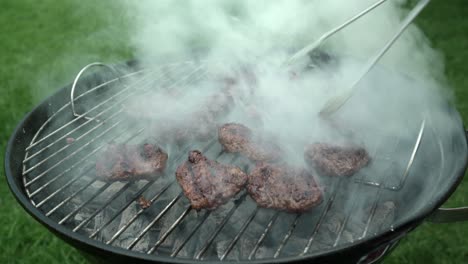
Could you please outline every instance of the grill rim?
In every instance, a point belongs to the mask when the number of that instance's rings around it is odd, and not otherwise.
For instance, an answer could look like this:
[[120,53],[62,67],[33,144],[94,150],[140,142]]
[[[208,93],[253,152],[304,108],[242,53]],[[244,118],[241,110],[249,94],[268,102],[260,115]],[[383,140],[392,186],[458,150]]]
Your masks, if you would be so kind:
[[[136,252],[105,244],[73,232],[65,227],[53,221],[40,212],[30,201],[27,197],[23,186],[20,177],[14,175],[14,170],[13,166],[16,152],[25,153],[25,148],[16,148],[17,145],[27,145],[23,138],[31,126],[31,123],[43,121],[48,117],[44,114],[46,106],[61,107],[61,101],[62,103],[72,85],[67,85],[50,95],[27,113],[15,128],[8,141],[5,154],[4,167],[8,185],[15,198],[26,211],[30,215],[52,232],[61,238],[79,249],[89,252],[98,252],[102,256],[111,254],[114,258],[118,259],[122,257],[129,258],[135,258],[141,261],[154,262],[166,262],[170,260],[173,263],[193,263],[194,259],[173,258]],[[272,260],[276,263],[285,263],[315,260],[316,261],[324,260],[331,257],[343,254],[347,256],[354,255],[359,256],[391,241],[400,238],[405,234],[415,228],[443,204],[454,192],[462,180],[468,165],[468,154],[463,159],[463,165],[458,169],[456,174],[451,180],[453,181],[450,186],[446,191],[439,199],[427,202],[425,207],[419,214],[415,214],[403,223],[391,230],[384,232],[377,236],[366,238],[343,247],[336,249],[325,250],[318,255],[311,255],[284,257],[280,259],[248,260],[239,261],[239,263],[271,263]],[[453,106],[449,106],[453,113],[452,114],[461,121],[460,114]],[[219,261],[204,260],[200,261],[204,263],[216,263]],[[134,67],[135,60],[125,63],[129,66]],[[84,76],[83,79],[95,78],[95,75]],[[22,158],[16,163],[21,166]],[[460,129],[464,129],[464,125],[461,122]],[[34,136],[29,132],[29,136]],[[468,141],[465,136],[465,142]],[[60,105],[56,104],[60,101]]]

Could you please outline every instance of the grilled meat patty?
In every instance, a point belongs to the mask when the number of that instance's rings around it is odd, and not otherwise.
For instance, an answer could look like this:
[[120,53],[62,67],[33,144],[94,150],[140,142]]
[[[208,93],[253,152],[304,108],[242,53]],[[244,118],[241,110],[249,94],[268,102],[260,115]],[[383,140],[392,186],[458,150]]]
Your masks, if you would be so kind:
[[179,166],[176,171],[176,179],[182,188],[185,195],[190,201],[192,208],[197,210],[202,209],[207,209],[211,210],[216,208],[225,203],[236,194],[245,186],[247,179],[247,175],[239,168],[235,166],[222,164],[207,158],[198,150],[194,150],[189,153],[188,160]]
[[224,149],[224,151],[234,153],[240,153],[254,161],[274,161],[280,159],[281,149],[275,144],[255,136],[249,128],[241,124],[235,123],[226,123],[218,129],[218,138]]
[[168,155],[158,146],[154,144],[145,143],[143,144],[134,145],[118,144],[109,144],[102,153],[100,153],[96,162],[96,174],[99,179],[106,181],[122,181],[133,180],[150,179],[156,177],[164,171],[168,157]]
[[320,204],[322,200],[322,192],[318,186],[313,176],[304,169],[294,168],[287,165],[272,164],[264,163],[259,163],[248,177],[247,191],[259,206],[267,208],[272,208],[295,213],[304,212]]
[[364,167],[370,162],[370,158],[367,152],[364,148],[347,146],[347,147],[340,146],[323,143],[315,143],[307,146],[304,155],[306,161],[310,164],[321,174],[329,176],[351,176]]

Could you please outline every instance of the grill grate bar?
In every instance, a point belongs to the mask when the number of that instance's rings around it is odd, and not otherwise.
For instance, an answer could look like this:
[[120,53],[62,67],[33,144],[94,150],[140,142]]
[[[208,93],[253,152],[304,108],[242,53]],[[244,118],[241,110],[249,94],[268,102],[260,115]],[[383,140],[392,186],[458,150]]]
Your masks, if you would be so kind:
[[[150,181],[144,186],[134,195],[132,199],[131,199],[120,209],[105,223],[99,228],[90,235],[90,239],[96,236],[99,232],[109,224],[134,202],[138,197],[152,185],[155,181]],[[185,154],[182,154],[175,160],[179,160],[182,158],[189,149],[190,148],[186,148],[183,152]],[[209,149],[215,142],[216,141],[211,141],[205,148],[205,149]],[[167,189],[172,183],[172,182],[167,186],[166,185]]]
[[72,199],[77,195],[82,192],[96,181],[97,180],[92,180],[86,184],[65,199],[49,211],[46,214],[46,216],[50,216],[52,214],[62,206]]
[[[176,82],[179,80],[181,75],[185,75],[184,80],[188,79],[190,77],[200,70],[203,69],[205,61],[202,62],[204,63],[198,63],[198,66],[196,69],[187,74],[185,73],[183,74],[171,72],[171,71],[168,67],[164,66],[163,65],[160,69],[161,73],[165,76],[167,80],[171,81]],[[197,64],[195,61],[188,61],[183,63],[184,64],[190,64],[192,70]],[[172,66],[176,66],[174,68],[178,70],[181,68],[179,64],[175,64]],[[169,89],[173,87],[173,85],[169,85],[171,86],[163,87],[165,89]],[[174,74],[176,75],[174,78]]]
[[[108,245],[114,242],[130,225],[144,212],[144,209],[140,209],[130,220],[115,233],[111,239],[106,242],[107,246]],[[155,200],[156,200],[166,191],[173,185],[175,181],[172,181],[169,183],[160,191],[150,200],[150,203],[153,204]]]
[[[93,166],[89,166],[85,171],[85,172],[80,175],[79,175],[71,180],[48,196],[39,203],[35,207],[40,207],[46,202],[60,192],[81,178],[92,169]],[[89,186],[94,182],[97,180],[93,180],[83,187],[79,189],[79,191],[74,193],[70,198],[70,196],[60,203],[61,205],[55,208],[54,207],[54,211],[64,204],[67,201],[85,189]],[[89,157],[88,155],[81,160],[72,165],[69,169],[67,169],[63,172],[61,173],[65,173],[71,169],[75,166],[83,161]],[[103,146],[99,146],[96,150],[92,151],[89,155],[91,155],[98,151]],[[136,136],[144,130],[140,130],[134,135],[132,137]],[[49,185],[52,180],[55,181],[55,179],[52,179],[47,183],[44,185]],[[112,138],[114,139],[123,134],[124,133]],[[29,195],[31,197],[35,194],[33,193]],[[127,142],[128,140],[124,141]]]
[[256,207],[256,208],[243,225],[240,230],[228,246],[227,248],[220,258],[220,259],[222,262],[229,253],[230,253],[234,246],[245,231],[249,225],[253,220],[257,214],[259,210],[259,207]]
[[[36,205],[37,208],[39,208],[56,195],[71,185],[75,182],[83,177],[83,175],[84,175],[91,171],[92,167],[90,167],[82,174],[78,175],[64,185],[53,192]],[[91,181],[91,183],[93,182],[95,181]]]
[[184,218],[188,215],[192,208],[190,207],[192,206],[187,206],[187,207],[184,211],[170,227],[160,238],[156,243],[147,253],[148,254],[152,254],[165,240],[172,232],[177,226],[180,222],[184,220]]
[[[48,196],[39,202],[36,206],[38,208],[44,205],[59,193],[63,191],[81,178],[86,178],[85,174],[91,170],[89,161],[84,162],[104,146],[100,146],[88,154],[83,152],[85,147],[94,148],[95,144],[89,145],[103,135],[101,134],[82,146],[72,145],[78,149],[59,161],[59,164],[53,164],[52,168],[44,168],[45,172],[36,172],[40,175],[33,178],[36,173],[30,174],[29,173],[36,170],[42,170],[42,164],[49,165],[48,161],[55,157],[58,159],[62,158],[60,154],[69,151],[64,151],[73,144],[63,145],[63,139],[70,135],[80,134],[74,141],[81,143],[91,136],[93,131],[99,132],[112,124],[107,123],[106,127],[102,127],[104,122],[113,118],[116,123],[102,133],[107,133],[112,129],[119,130],[115,128],[123,122],[125,117],[114,118],[124,112],[125,100],[138,91],[138,95],[145,94],[148,87],[141,86],[128,90],[130,87],[123,85],[124,89],[118,92],[119,97],[117,99],[115,95],[100,104],[101,108],[106,108],[91,119],[87,120],[81,120],[85,123],[79,123],[77,128],[69,127],[70,131],[68,133],[66,127],[73,123],[78,123],[78,119],[89,118],[84,115],[92,111],[98,112],[101,109],[96,106],[82,115],[78,116],[71,121],[34,143],[35,138],[40,134],[44,127],[50,120],[45,123],[36,134],[30,145],[25,149],[28,151],[32,149],[37,151],[29,157],[27,152],[23,163],[23,179],[25,187],[36,186],[35,182],[40,183],[47,180],[46,184],[42,185],[31,194],[30,195],[27,187],[26,189],[30,198],[35,196],[49,186],[59,178],[67,178],[62,181],[72,178],[63,185],[56,184],[58,189],[49,194],[43,194]],[[145,209],[140,206],[136,213],[131,213],[129,221],[125,216],[125,222],[120,223],[116,229],[119,228],[117,232],[103,238],[106,245],[118,244],[116,240],[130,232],[130,228],[140,220],[144,218],[145,223],[150,222],[144,225],[144,228],[132,233],[131,243],[125,246],[119,245],[129,250],[138,251],[136,247],[142,243],[143,239],[153,234],[152,230],[157,223],[163,221],[168,212],[179,205],[182,201],[183,196],[183,192],[179,192],[175,197],[173,192],[168,190],[175,184],[175,179],[168,183],[165,181],[162,183],[168,184],[161,189],[156,191],[159,192],[150,200],[151,206],[159,199],[163,197],[165,202],[157,205],[165,208],[160,211],[156,212]],[[382,194],[387,188],[396,191],[403,187],[420,145],[424,130],[424,119],[419,134],[411,154],[410,160],[402,178],[397,179],[398,186],[391,186],[385,181],[381,182],[365,181],[368,179],[358,179],[354,180],[355,183],[377,187],[377,192],[372,192],[372,195],[376,194],[377,199],[373,200],[370,214],[365,223],[366,224],[361,236],[356,239],[360,240],[373,231],[375,223],[376,214]],[[192,252],[195,255],[190,257],[195,260],[202,260],[212,258],[208,254],[216,243],[217,238],[221,235],[237,213],[246,200],[247,193],[242,193],[237,200],[234,200],[234,205],[220,223],[212,227],[207,226],[209,234],[207,232],[208,239],[201,244],[199,249]],[[304,249],[301,256],[309,252],[313,243],[319,243],[327,216],[329,216],[335,211],[335,205],[341,197],[338,193],[343,184],[343,178],[333,182],[333,193],[331,193],[321,212],[319,211],[314,218],[315,225]],[[175,222],[169,222],[170,227],[163,233],[159,231],[157,237],[151,237],[150,241],[154,241],[158,239],[154,245],[145,253],[149,255],[158,253],[158,248],[163,247],[164,241],[167,241],[169,236],[175,233],[176,228],[188,219],[188,215],[194,211],[191,206],[182,204],[180,208],[183,212],[174,216]],[[228,242],[227,246],[219,257],[222,262],[231,255],[236,246],[242,242],[242,238],[246,233],[248,228],[253,227],[252,223],[259,213],[262,208],[256,206],[252,212],[252,208],[245,212],[246,219],[241,223],[242,225],[237,233],[226,241],[222,242]],[[172,72],[164,73],[158,72],[164,82],[156,88],[165,89],[173,87],[180,83],[184,85],[173,88],[177,93],[180,88],[188,87],[189,83],[197,78],[202,78],[209,74],[203,66],[193,65],[194,70],[187,76],[182,76],[185,78],[177,78],[173,79]],[[286,233],[281,232],[282,240],[275,241],[273,249],[277,248],[273,256],[276,259],[286,254],[287,248],[291,245],[300,225],[300,219],[302,214],[291,215],[289,219]],[[108,226],[115,220],[119,221],[118,217],[128,209],[134,209],[131,205],[136,202],[139,197],[152,186],[153,186],[157,180],[153,180],[146,183],[143,187],[133,194],[131,199],[125,202],[123,206],[116,211],[112,210],[113,214],[111,218],[105,217],[106,222],[92,232],[89,238],[94,238],[105,231]],[[276,226],[280,225],[278,218],[282,212],[274,211],[268,221],[266,226],[259,227],[258,232],[262,231],[248,257],[249,260],[255,259],[258,251],[262,249],[262,245],[266,246],[268,240],[267,237],[270,236]],[[112,191],[108,200],[106,195],[104,204],[98,202],[97,209],[92,211],[92,214],[81,221],[73,228],[73,232],[84,231],[83,228],[106,208],[111,205],[115,198],[120,197],[124,193],[132,186],[133,182],[128,182],[120,188],[116,192]],[[199,222],[192,228],[188,234],[183,242],[177,246],[177,248],[171,252],[171,257],[176,257],[185,246],[189,245],[190,239],[194,240],[197,232],[205,231],[203,225],[210,216],[212,212],[205,209],[203,216],[193,219]],[[63,224],[70,220],[74,220],[73,216],[77,215],[79,212],[94,200],[101,200],[99,196],[104,191],[108,192],[114,183],[104,182],[104,186],[99,187],[97,193],[93,193],[90,198],[81,204],[77,204],[78,208],[75,209],[57,223]],[[61,202],[46,214],[48,216],[55,212],[64,205],[69,202],[99,180],[92,179],[78,190]],[[346,234],[346,228],[352,225],[354,219],[351,214],[346,214],[344,221],[340,226],[334,242],[333,247],[336,247]],[[58,165],[65,166],[75,161],[74,160],[66,161],[74,156],[75,158],[83,155],[87,155],[75,163],[64,171],[59,171]],[[76,176],[67,173],[79,165],[83,165],[84,173]],[[147,86],[159,80],[150,80],[148,74],[137,80]],[[77,99],[110,83],[96,86],[76,98]],[[35,157],[44,159],[38,162],[34,162],[30,168],[26,168]],[[118,108],[121,104],[122,108],[113,111],[104,117],[103,115],[115,108]],[[351,209],[357,208],[357,202],[353,202]],[[217,156],[215,160],[224,154],[223,149]],[[44,158],[41,154],[46,153],[53,153]],[[181,151],[180,145],[175,148],[177,152]],[[164,197],[168,196],[170,192],[169,202],[167,202]],[[194,77],[194,75],[201,71],[205,71],[203,73]],[[25,182],[28,176],[32,178],[31,181]],[[113,135],[119,133],[114,131],[108,134]],[[66,110],[64,105],[59,111]],[[116,101],[124,102],[123,104],[115,103]],[[44,142],[45,139],[50,139],[50,142]],[[56,176],[52,176],[54,173],[61,173]],[[96,125],[90,123],[97,120]],[[183,69],[187,72],[192,69]],[[86,129],[92,126],[89,131]],[[44,177],[43,181],[38,180]],[[366,206],[366,213],[369,212]],[[84,130],[82,135],[80,130]],[[327,246],[332,246],[330,242]],[[53,147],[58,149],[56,152]],[[109,100],[115,98],[112,102]],[[214,140],[212,144],[218,141]],[[50,181],[47,179],[53,177]],[[75,223],[78,221],[69,221]],[[44,143],[39,146],[40,142]],[[174,68],[174,72],[178,71]],[[100,127],[99,131],[95,131]],[[144,128],[139,131],[144,131]],[[51,137],[55,135],[58,137]],[[292,222],[289,221],[294,218]],[[96,118],[102,119],[96,120]]]
[[[103,147],[101,145],[100,147],[91,152],[87,155],[73,164],[71,166],[49,180],[40,187],[35,190],[34,192],[28,194],[29,198],[32,198],[42,191],[51,184],[60,178],[62,178],[66,173],[70,171],[78,165],[87,160],[87,158],[88,158],[93,155]],[[86,170],[90,171],[91,167],[90,167],[89,166]]]
[[[336,247],[338,244],[342,236],[344,230],[351,216],[351,213],[348,213],[345,218],[339,229],[337,236],[334,242],[333,247]],[[357,204],[357,202],[355,200],[353,204],[351,207],[352,208],[354,208]]]
[[[100,150],[104,145],[100,145],[85,156],[60,173],[56,176],[54,177],[37,189],[32,193],[28,194],[31,199],[33,197],[43,190],[49,185],[58,179],[62,177],[68,172],[72,170],[74,168],[81,163],[85,161],[91,156]],[[112,138],[114,139],[124,134],[125,132],[124,130],[123,132]],[[140,129],[135,135],[135,136],[140,134],[145,129]],[[89,168],[90,169],[85,169],[87,170],[91,169]]]
[[[182,243],[172,252],[171,257],[175,257],[190,239],[196,232],[201,226],[210,214],[212,212],[208,211],[203,217],[202,219],[197,225],[190,233]],[[206,152],[218,141],[214,140],[207,145],[202,151],[202,152]],[[225,152],[222,150],[221,152],[217,154],[216,159],[217,159],[222,156]],[[236,155],[231,161],[231,163],[235,161],[238,157]],[[227,220],[226,218],[222,221],[226,220],[226,221],[231,217],[227,217]],[[213,239],[217,236],[216,235],[215,233]],[[235,210],[231,212],[233,213]],[[246,195],[242,196],[245,197],[245,196]]]
[[310,237],[306,246],[301,254],[302,255],[303,255],[307,254],[315,238],[319,231],[325,217],[327,215],[331,208],[335,198],[338,192],[338,189],[342,181],[341,179],[334,187],[334,192],[328,201],[325,208],[313,230],[311,237]]
[[282,250],[288,241],[294,230],[297,225],[298,221],[300,218],[302,214],[297,214],[287,233],[283,239],[281,243],[278,248],[273,257],[275,258],[279,257],[280,254]]
[[415,144],[413,148],[406,168],[403,174],[403,176],[398,185],[394,186],[387,186],[387,185],[371,181],[366,181],[362,179],[359,179],[355,181],[355,182],[371,186],[378,187],[382,187],[389,190],[394,191],[398,191],[402,189],[406,181],[414,161],[419,149],[424,134],[426,121],[424,118],[421,124]]
[[113,194],[108,200],[95,211],[86,219],[84,220],[71,231],[76,232],[90,221],[108,205],[111,203],[119,196],[130,187],[133,183],[134,182],[128,182],[118,191]]
[[[90,144],[106,134],[108,132],[114,128],[122,122],[120,121],[108,128],[102,132],[96,137],[92,139],[88,142],[62,159],[54,164],[34,178],[25,184],[25,187],[29,187],[30,185],[43,177],[49,172],[60,165],[65,161],[69,159],[82,150]],[[91,156],[88,153],[87,157]],[[102,146],[102,145],[98,147],[99,148],[103,147]]]
[[[376,195],[376,200],[375,198],[371,208],[370,215],[366,223],[366,225],[362,234],[358,239],[359,240],[363,239],[366,236],[371,223],[375,215],[377,209],[378,203],[382,194],[383,189],[382,187],[378,189]],[[386,178],[389,179],[389,177]],[[386,184],[386,182],[383,183]]]
[[100,188],[89,198],[83,203],[78,207],[76,208],[70,213],[58,222],[60,223],[58,224],[62,224],[65,222],[71,217],[73,216],[80,210],[89,203],[95,198],[107,189],[111,184],[112,183],[107,183]]
[[269,232],[276,221],[280,213],[279,211],[276,211],[274,215],[271,218],[263,233],[262,233],[254,247],[254,248],[251,252],[248,257],[248,260],[252,260],[252,259],[255,255],[258,249],[263,242]]
[[[33,183],[41,178],[48,172],[57,166],[62,162],[65,160],[66,160],[76,153],[84,147],[90,143],[89,141],[89,143],[77,150],[71,154],[63,160],[59,161],[59,163],[49,168],[44,172],[30,181],[28,182],[27,183],[24,179],[24,186],[27,187],[28,187]],[[31,198],[38,193],[43,190],[45,186],[41,186],[41,188],[37,190],[31,195],[29,194],[29,190],[27,194],[31,196],[29,197]],[[28,172],[29,172],[41,164],[36,164],[36,165],[26,171],[24,170],[27,169],[23,167],[23,176]],[[194,74],[201,69],[202,69],[202,67],[198,67],[195,71],[192,71],[192,75]],[[49,137],[52,134],[49,134],[49,135],[41,139],[40,141],[44,140],[44,139]],[[49,183],[47,185],[59,178],[60,177],[56,177]],[[183,81],[189,78],[191,76],[189,76],[181,80]],[[39,141],[28,147],[29,148],[36,144],[40,142]],[[182,82],[180,81],[175,83],[171,86],[177,85],[176,84]],[[107,100],[104,102],[102,102],[103,105],[103,103],[107,102]],[[89,112],[89,111],[84,114],[82,115],[84,115]],[[102,123],[97,126],[99,127]],[[96,87],[92,89],[97,89]],[[52,156],[56,154],[55,152]],[[26,157],[27,158],[28,158],[27,154]],[[125,97],[128,98],[129,96]],[[112,98],[107,99],[109,100]],[[126,90],[128,88],[127,86]],[[54,134],[56,132],[55,130]],[[91,143],[93,141],[92,139]],[[63,175],[64,174],[60,175],[63,176]],[[116,125],[118,124],[113,124]]]
[[424,119],[422,122],[419,133],[417,137],[416,142],[415,144],[406,168],[402,180],[397,187],[392,187],[392,190],[399,191],[403,186],[404,185],[409,174],[409,172],[412,166],[419,149],[422,138],[424,134],[426,120]]
[[[345,218],[338,231],[338,233],[333,245],[333,247],[336,247],[338,244],[346,227],[349,220],[352,214],[353,213],[348,213]],[[353,212],[358,203],[359,202],[355,199],[351,206],[352,210],[351,212]],[[358,191],[359,186],[354,187],[354,191],[351,193],[354,193]]]
[[207,251],[210,246],[221,230],[226,224],[231,217],[244,200],[247,194],[245,192],[238,200],[234,201],[234,205],[229,212],[224,218],[221,223],[220,223],[212,234],[207,241],[202,247],[200,251],[196,254],[195,259],[198,260],[202,259],[203,254]]
[[[24,164],[31,159],[37,156],[46,150],[50,149],[52,146],[61,141],[65,139],[65,138],[88,124],[94,120],[90,119],[85,122],[64,135],[58,138],[33,154],[23,160],[23,164]],[[79,140],[89,133],[103,125],[106,121],[121,113],[121,110],[118,111],[107,118],[98,123],[98,125],[94,127],[77,138],[76,137],[75,142]],[[44,161],[70,146],[72,144],[68,144],[52,154],[52,155],[47,156],[47,158],[35,164],[37,165],[41,165]],[[108,108],[108,109],[100,113],[96,116],[96,118],[100,116],[109,110],[111,108]],[[23,173],[27,173],[30,171],[26,171]]]
[[[198,251],[193,258],[197,260],[203,260],[216,239],[245,200],[246,195],[244,192],[239,199],[234,201],[234,206],[216,227]],[[30,168],[23,170],[23,175],[27,174],[36,169],[47,161],[64,152],[70,145],[60,147],[58,143],[67,136],[83,128],[85,124],[82,124],[78,127],[57,139],[23,161],[25,163],[47,151],[51,151],[54,145],[59,149],[44,159],[36,163]],[[163,204],[164,209],[148,224],[137,235],[126,248],[131,251],[165,215],[181,200],[183,195],[180,191],[167,205]],[[308,252],[317,234],[322,226],[336,199],[338,190],[342,180],[334,182],[334,190],[318,219],[302,255]],[[241,228],[232,239],[220,257],[221,262],[226,259],[249,227],[261,208],[255,207],[242,224]],[[179,224],[183,222],[192,210],[191,206],[186,206],[184,210],[171,225],[165,233],[160,235],[159,240],[145,253],[154,254],[173,232]],[[84,220],[79,223],[73,230],[75,232],[79,231],[115,200],[131,187],[131,183],[126,183],[103,204]],[[287,230],[276,251],[272,258],[279,258],[294,234],[302,214],[297,214]],[[96,236],[132,204],[136,198],[149,188],[156,181],[152,181],[145,184],[131,200],[127,203],[104,224],[92,233],[89,237],[92,238]],[[362,183],[379,187],[377,193],[378,199],[374,201],[361,238],[365,237],[375,215],[382,190],[387,187],[386,183],[364,182]],[[249,260],[253,258],[264,241],[277,222],[280,212],[275,212],[272,216],[249,256]],[[59,225],[65,223],[78,212],[112,185],[112,183],[105,183],[91,198],[87,200],[72,212],[59,221]],[[197,225],[186,238],[186,240],[171,253],[172,258],[176,256],[202,226],[211,213],[206,211],[202,218]],[[138,220],[140,215],[147,211],[141,209],[105,243],[110,245],[127,230],[134,222]],[[75,177],[38,203],[38,207],[43,206],[48,201],[83,176],[83,174]],[[405,182],[409,169],[418,150],[424,128],[424,122],[413,150],[408,166],[401,183]],[[77,166],[78,161],[69,168],[35,191],[30,196],[34,196],[66,173]],[[351,215],[348,214],[341,226],[333,246],[337,246],[347,225],[350,225]],[[49,211],[49,215],[68,202],[96,181],[92,181],[68,198],[57,207]],[[94,131],[104,124],[99,122],[98,124],[78,137],[75,141],[83,141]],[[175,180],[162,189],[151,201],[152,203],[161,197],[167,195],[169,188],[174,185]],[[96,137],[73,152],[58,162],[63,163],[72,156],[81,151],[99,137]],[[28,187],[42,178],[57,166],[56,164],[24,185]],[[79,161],[81,163],[97,152],[101,146]],[[110,115],[106,120],[113,118],[124,111],[118,110]],[[120,124],[122,119],[106,130],[105,134]],[[203,67],[198,67],[195,71],[199,71]],[[94,117],[100,117],[105,111]],[[356,207],[356,203],[353,203],[352,208]],[[92,121],[88,119],[87,124]],[[224,153],[220,152],[218,157]],[[186,80],[191,78],[186,76]]]
[[185,82],[185,83],[189,83],[191,78],[195,75],[195,79],[191,81],[196,81],[201,79],[207,75],[208,74],[207,71],[203,72],[203,74],[197,74],[201,71],[204,70],[205,66],[204,65],[200,65],[197,67],[188,74],[174,82],[170,85],[167,87],[164,88],[168,90],[171,89],[177,85],[178,85]]
[[211,211],[206,211],[202,218],[198,223],[191,231],[187,236],[183,242],[174,250],[170,256],[172,257],[176,257],[177,255],[191,238],[206,220],[209,216],[211,213]]
[[[376,187],[380,189],[381,188],[385,188],[382,184],[377,182],[367,181],[356,180],[356,184],[357,183],[373,187]],[[387,189],[391,189],[389,186]]]
[[[128,86],[116,94],[107,99],[86,112],[78,117],[69,122],[40,140],[30,145],[26,150],[28,150],[53,134],[65,128],[76,121],[76,120],[86,116],[90,112],[94,110],[98,107],[103,105],[118,95],[132,87],[132,86]],[[146,88],[148,89],[138,88],[128,94],[123,98],[98,114],[99,116],[104,112],[109,110],[128,99],[138,91],[141,90],[144,92],[148,91],[150,87]],[[179,84],[189,79],[189,78],[204,68],[201,66],[194,70],[187,76],[173,83],[169,88]],[[141,86],[141,87],[150,86],[151,83],[156,81],[165,74],[160,74],[157,78],[152,80]],[[200,79],[205,75],[199,75],[196,80]],[[88,121],[96,120],[95,118],[91,119],[86,120]],[[135,86],[140,82],[135,82],[133,86]],[[73,132],[68,132],[64,137],[68,135]],[[63,108],[59,109],[63,111]],[[150,74],[148,76],[152,77]],[[93,88],[94,89],[97,87]]]
[[104,228],[108,225],[116,218],[126,209],[132,204],[133,204],[138,197],[140,197],[142,193],[146,191],[155,181],[153,180],[151,181],[150,181],[141,188],[126,204],[122,207],[100,227],[89,236],[89,238],[93,238]]
[[370,215],[366,223],[366,225],[362,234],[358,239],[359,240],[363,239],[367,234],[369,228],[374,216],[375,215],[379,200],[380,200],[381,192],[383,188],[379,188],[376,195],[377,197],[374,201],[371,210]]
[[[118,230],[110,240],[106,242],[106,244],[110,244],[122,234],[138,217],[140,215],[143,213],[144,209],[140,209],[127,223]],[[153,197],[150,201],[151,204],[156,200],[171,186],[175,183],[175,181],[171,181],[166,187]],[[215,144],[216,140],[214,140],[210,142],[202,149],[204,153],[206,151],[207,151]],[[146,229],[145,233],[140,234],[141,236],[130,244],[130,247],[133,247],[141,238],[147,231]],[[180,198],[182,194],[181,193],[175,198],[177,198],[174,202],[176,201]],[[154,222],[150,225],[154,225],[159,219],[160,218],[156,218]],[[166,207],[168,211],[172,206],[172,205],[170,207]],[[148,231],[151,226],[148,226]],[[162,214],[161,217],[163,216]]]
[[[49,155],[40,161],[38,161],[35,165],[30,167],[30,168],[23,172],[23,175],[27,174],[35,169],[53,157],[70,147],[73,144],[67,144],[61,148],[50,155]],[[87,131],[75,139],[75,143],[76,142],[80,140],[92,132],[100,127],[105,123],[102,122],[98,124],[98,125]],[[120,114],[121,111],[117,111],[116,113],[112,114],[109,118],[104,121],[106,121],[114,117],[119,114]],[[33,156],[37,154],[37,153],[33,155]]]
[[157,216],[153,219],[137,237],[127,246],[127,250],[129,250],[133,248],[141,239],[150,229],[157,222],[167,213],[182,196],[182,192],[180,192]]
[[[66,128],[72,124],[85,117],[85,116],[99,107],[105,104],[121,94],[128,90],[132,87],[137,85],[140,81],[136,81],[133,86],[128,86],[122,89],[111,96],[107,99],[103,101],[87,111],[79,117],[75,118],[57,129],[38,140],[30,144],[26,149],[27,152],[40,143],[52,136]],[[75,100],[91,92],[103,87],[109,83],[117,81],[119,79],[114,79],[104,83],[92,88],[76,98]],[[68,102],[67,104],[62,107],[59,111],[63,111],[63,110],[72,103]],[[37,134],[42,131],[42,128],[50,121],[50,117],[40,129]],[[126,78],[132,74],[127,75],[122,77]],[[56,112],[52,117],[59,112]],[[152,76],[149,73],[148,76]],[[127,97],[126,98],[130,97],[130,95]],[[90,121],[92,120],[87,120]]]

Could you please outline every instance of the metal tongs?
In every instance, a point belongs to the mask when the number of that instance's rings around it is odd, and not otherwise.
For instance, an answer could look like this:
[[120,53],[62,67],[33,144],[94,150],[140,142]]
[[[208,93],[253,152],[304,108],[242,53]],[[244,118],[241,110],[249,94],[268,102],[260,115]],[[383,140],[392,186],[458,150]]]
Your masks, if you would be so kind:
[[[402,23],[402,24],[398,30],[380,51],[377,52],[374,56],[369,59],[362,72],[354,82],[345,90],[339,94],[332,97],[325,103],[320,112],[320,116],[329,116],[341,108],[353,95],[357,85],[364,77],[376,64],[395,42],[404,31],[425,7],[431,0],[420,0],[416,6],[411,11]],[[314,50],[322,44],[327,39],[344,28],[388,0],[379,0],[374,4],[337,27],[322,35],[319,39],[307,46],[297,52],[286,61],[285,65],[290,65],[296,62],[301,58]]]

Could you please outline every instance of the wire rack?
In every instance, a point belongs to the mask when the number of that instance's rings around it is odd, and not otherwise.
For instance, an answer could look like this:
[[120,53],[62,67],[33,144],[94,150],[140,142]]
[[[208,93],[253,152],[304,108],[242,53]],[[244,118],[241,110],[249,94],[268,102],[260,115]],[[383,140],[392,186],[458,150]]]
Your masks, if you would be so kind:
[[[82,236],[110,245],[146,254],[202,260],[207,259],[230,260],[279,259],[284,256],[311,255],[318,254],[324,250],[345,247],[364,239],[393,228],[393,223],[382,222],[381,206],[386,202],[387,193],[398,192],[404,186],[424,135],[426,122],[422,121],[419,131],[412,146],[406,146],[410,154],[406,170],[401,173],[399,184],[395,185],[368,179],[363,174],[349,179],[336,178],[325,180],[324,202],[310,212],[302,214],[291,214],[258,207],[243,191],[221,210],[209,211],[197,211],[192,209],[175,180],[174,170],[185,159],[189,150],[198,148],[209,157],[222,162],[234,163],[241,162],[238,156],[222,152],[219,143],[215,140],[174,147],[170,154],[170,163],[163,176],[150,181],[124,182],[102,182],[95,177],[95,158],[108,142],[130,143],[145,139],[150,128],[142,124],[136,125],[128,120],[125,110],[125,103],[136,96],[142,96],[158,87],[182,89],[205,78],[213,78],[203,62],[185,62],[152,69],[144,69],[125,74],[86,89],[84,93],[76,96],[76,87],[83,72],[91,67],[104,67],[99,63],[92,64],[79,73],[71,90],[71,99],[49,117],[40,128],[27,148],[23,164],[23,183],[30,201],[46,216]],[[357,228],[352,213],[363,206],[357,202],[346,204],[347,210],[334,220],[341,204],[348,199],[340,194],[351,191],[357,194],[364,191],[370,195],[364,198],[369,202]],[[149,201],[149,208],[144,208],[138,204],[142,196]],[[90,101],[97,102],[84,110],[80,111],[80,104],[86,104]],[[118,70],[105,66],[113,74],[117,74]],[[380,149],[374,149],[370,156],[374,156]],[[397,214],[397,208],[391,208],[393,213]]]

